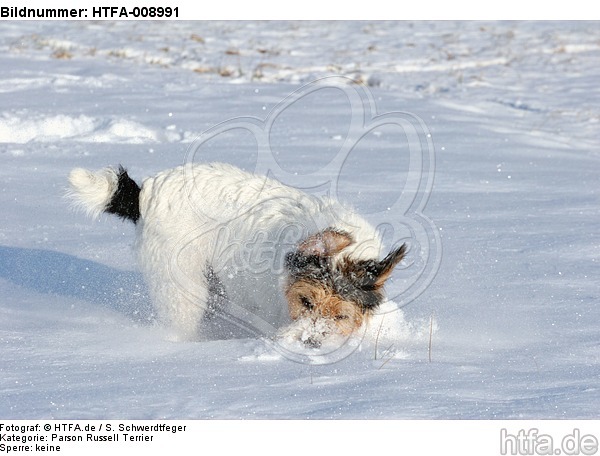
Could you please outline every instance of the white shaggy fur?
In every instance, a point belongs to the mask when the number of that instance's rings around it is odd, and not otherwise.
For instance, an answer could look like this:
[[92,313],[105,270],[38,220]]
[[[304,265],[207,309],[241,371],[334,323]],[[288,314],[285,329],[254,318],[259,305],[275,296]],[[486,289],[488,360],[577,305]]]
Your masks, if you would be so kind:
[[76,205],[84,210],[91,217],[96,218],[103,212],[117,188],[118,182],[118,176],[115,170],[107,168],[97,172],[93,172],[80,168],[74,168],[69,175],[69,179],[72,189],[67,196],[73,199]]
[[[177,339],[195,339],[199,337],[233,337],[250,333],[271,336],[291,321],[283,291],[285,274],[283,263],[286,253],[308,236],[331,226],[350,233],[356,242],[337,254],[357,259],[370,259],[379,257],[381,244],[375,229],[355,213],[332,200],[312,196],[263,176],[256,176],[229,165],[216,163],[201,165],[186,165],[164,171],[144,181],[139,196],[140,219],[137,224],[136,248],[140,266],[146,278],[159,320],[172,329]],[[71,172],[71,184],[81,203],[94,215],[100,212],[115,191],[116,174],[114,170],[105,169],[96,173],[80,170]]]

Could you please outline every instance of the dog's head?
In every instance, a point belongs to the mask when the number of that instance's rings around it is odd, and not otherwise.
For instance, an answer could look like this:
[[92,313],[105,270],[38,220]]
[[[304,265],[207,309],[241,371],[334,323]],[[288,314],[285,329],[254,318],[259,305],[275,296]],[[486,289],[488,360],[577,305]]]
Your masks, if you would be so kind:
[[[357,260],[343,254],[344,249],[354,243],[354,238],[345,232],[329,228],[304,240],[297,248],[286,255],[286,265],[289,275],[286,292],[290,315],[293,320],[308,318],[314,321],[327,320],[326,326],[343,335],[349,335],[361,326],[363,322],[384,300],[383,286],[395,267],[404,257],[406,250],[405,245],[393,250],[383,259]],[[318,346],[321,342],[312,338],[307,343]]]

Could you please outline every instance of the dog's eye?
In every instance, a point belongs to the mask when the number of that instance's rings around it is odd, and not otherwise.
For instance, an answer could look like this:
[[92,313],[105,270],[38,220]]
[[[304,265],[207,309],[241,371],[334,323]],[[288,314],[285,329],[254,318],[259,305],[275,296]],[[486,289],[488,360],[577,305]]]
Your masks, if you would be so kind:
[[308,297],[302,296],[300,299],[303,306],[308,309],[311,310],[314,308],[314,305]]
[[338,315],[334,317],[334,319],[339,321],[340,320],[345,320],[349,319],[349,316],[347,315]]

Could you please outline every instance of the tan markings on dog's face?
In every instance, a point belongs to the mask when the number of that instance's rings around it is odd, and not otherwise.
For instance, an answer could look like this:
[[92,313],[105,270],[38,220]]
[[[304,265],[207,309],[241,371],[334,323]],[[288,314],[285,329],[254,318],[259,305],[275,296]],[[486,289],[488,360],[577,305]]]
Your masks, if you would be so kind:
[[322,318],[327,319],[333,322],[339,333],[344,335],[348,335],[361,327],[366,314],[354,303],[344,300],[330,289],[322,284],[315,282],[300,280],[291,284],[288,288],[286,294],[291,318],[294,320],[301,318]]
[[380,305],[384,298],[383,287],[385,282],[390,276],[394,268],[402,259],[406,252],[406,245],[393,249],[383,260],[371,259],[353,259],[348,256],[343,256],[343,250],[355,241],[348,233],[332,228],[328,228],[307,238],[296,249],[286,255],[286,265],[288,272],[288,281],[286,293],[291,319],[309,318],[316,322],[318,318],[331,321],[340,333],[347,335],[359,329],[365,320],[369,318]]

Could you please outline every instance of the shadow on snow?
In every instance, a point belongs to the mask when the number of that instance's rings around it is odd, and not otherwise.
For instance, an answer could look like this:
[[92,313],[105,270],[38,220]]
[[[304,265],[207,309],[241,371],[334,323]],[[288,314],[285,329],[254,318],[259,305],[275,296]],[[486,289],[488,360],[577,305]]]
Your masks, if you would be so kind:
[[151,317],[151,305],[147,290],[140,273],[115,269],[89,260],[82,259],[63,253],[46,250],[0,246],[0,277],[20,286],[44,294],[51,294],[69,297],[93,303],[119,312],[136,321],[148,321]]

